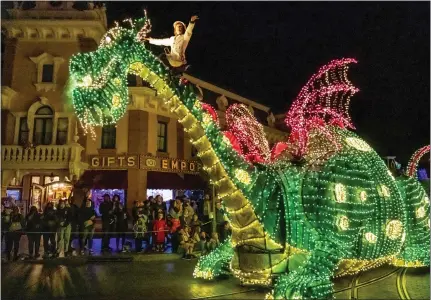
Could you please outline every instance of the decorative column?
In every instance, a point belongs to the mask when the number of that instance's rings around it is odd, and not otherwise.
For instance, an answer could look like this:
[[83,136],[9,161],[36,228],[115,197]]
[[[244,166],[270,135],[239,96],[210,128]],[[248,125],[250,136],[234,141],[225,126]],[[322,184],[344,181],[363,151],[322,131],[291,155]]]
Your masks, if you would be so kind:
[[85,148],[78,143],[79,138],[78,133],[78,126],[76,121],[75,123],[75,134],[73,138],[73,142],[70,144],[71,154],[70,152],[69,171],[70,177],[72,181],[75,179],[77,180],[88,167],[88,163],[85,163],[81,161],[81,154],[84,149]]

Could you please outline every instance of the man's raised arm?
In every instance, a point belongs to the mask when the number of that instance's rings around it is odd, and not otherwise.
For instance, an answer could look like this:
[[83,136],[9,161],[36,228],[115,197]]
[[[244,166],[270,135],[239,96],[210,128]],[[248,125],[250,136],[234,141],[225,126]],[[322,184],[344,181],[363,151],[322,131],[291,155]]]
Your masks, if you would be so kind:
[[190,40],[195,23],[195,21],[199,19],[198,16],[194,15],[196,16],[192,16],[190,21],[187,27],[186,31],[184,35],[184,40]]
[[173,43],[173,37],[169,38],[162,39],[148,38],[144,39],[147,40],[150,44],[162,46],[171,46]]

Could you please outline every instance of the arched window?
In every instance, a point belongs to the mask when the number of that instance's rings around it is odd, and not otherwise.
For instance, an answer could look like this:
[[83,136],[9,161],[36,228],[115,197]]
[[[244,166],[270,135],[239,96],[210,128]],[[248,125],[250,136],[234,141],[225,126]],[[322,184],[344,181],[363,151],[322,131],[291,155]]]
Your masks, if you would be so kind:
[[33,143],[36,145],[47,145],[51,144],[52,140],[53,130],[53,112],[51,108],[47,106],[43,106],[36,111],[34,122],[34,128]]

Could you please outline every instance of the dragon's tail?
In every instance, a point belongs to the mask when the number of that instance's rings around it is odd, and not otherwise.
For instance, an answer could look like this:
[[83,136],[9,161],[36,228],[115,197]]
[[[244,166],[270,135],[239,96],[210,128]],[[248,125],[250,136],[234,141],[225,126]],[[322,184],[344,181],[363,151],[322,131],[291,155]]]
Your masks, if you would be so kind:
[[410,159],[407,167],[407,171],[406,171],[408,176],[412,177],[416,176],[417,172],[417,167],[419,162],[423,155],[430,152],[430,145],[426,145],[426,146],[420,148],[414,153]]

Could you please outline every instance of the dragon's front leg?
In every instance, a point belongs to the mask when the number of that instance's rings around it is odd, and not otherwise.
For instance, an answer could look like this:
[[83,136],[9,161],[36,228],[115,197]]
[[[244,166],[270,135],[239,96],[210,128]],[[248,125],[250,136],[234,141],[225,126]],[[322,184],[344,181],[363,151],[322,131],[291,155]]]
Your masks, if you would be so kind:
[[342,255],[336,250],[338,249],[334,244],[321,242],[318,247],[311,252],[303,265],[296,270],[290,272],[279,277],[272,292],[267,295],[266,299],[325,299],[332,298],[333,286],[331,279]]
[[230,238],[227,240],[213,251],[207,255],[201,256],[194,270],[193,276],[196,278],[201,278],[209,280],[224,274],[228,274],[229,266],[234,254],[234,250],[231,244],[231,240]]

